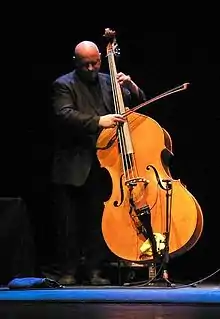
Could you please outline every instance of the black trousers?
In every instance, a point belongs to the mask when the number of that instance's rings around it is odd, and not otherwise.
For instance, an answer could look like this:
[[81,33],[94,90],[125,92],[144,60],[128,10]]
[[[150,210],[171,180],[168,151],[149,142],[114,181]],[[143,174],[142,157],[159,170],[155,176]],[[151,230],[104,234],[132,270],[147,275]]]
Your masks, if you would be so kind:
[[52,210],[54,226],[55,244],[57,259],[60,270],[64,273],[70,273],[77,268],[80,258],[84,255],[87,270],[99,269],[103,261],[108,258],[109,253],[110,253],[104,240],[101,229],[101,223],[104,205],[104,199],[107,193],[107,188],[105,187],[108,183],[101,169],[94,165],[86,182],[82,187],[77,187],[70,185],[53,185],[52,190]]

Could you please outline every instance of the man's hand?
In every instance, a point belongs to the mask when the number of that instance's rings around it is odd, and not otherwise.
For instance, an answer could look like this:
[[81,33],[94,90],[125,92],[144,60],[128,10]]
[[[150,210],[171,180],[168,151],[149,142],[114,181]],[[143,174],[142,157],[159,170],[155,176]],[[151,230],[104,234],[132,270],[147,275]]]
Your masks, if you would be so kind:
[[111,128],[115,127],[118,123],[124,123],[126,119],[122,115],[118,114],[106,114],[108,115],[100,116],[99,122],[99,126],[103,128]]
[[130,76],[129,75],[125,75],[125,74],[121,72],[117,74],[117,80],[120,85],[129,89],[134,93],[138,95],[139,91],[138,86],[132,81]]
[[131,81],[131,77],[129,75],[125,75],[125,74],[121,72],[117,74],[117,80],[120,85],[125,87],[129,87]]

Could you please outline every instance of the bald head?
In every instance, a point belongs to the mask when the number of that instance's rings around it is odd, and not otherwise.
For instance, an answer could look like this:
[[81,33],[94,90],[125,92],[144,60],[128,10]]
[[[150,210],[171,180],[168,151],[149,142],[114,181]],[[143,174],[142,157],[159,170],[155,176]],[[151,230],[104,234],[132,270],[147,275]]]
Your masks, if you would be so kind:
[[96,44],[90,41],[83,41],[76,45],[75,50],[75,57],[78,59],[86,58],[90,58],[91,56],[98,57],[100,56],[99,50]]

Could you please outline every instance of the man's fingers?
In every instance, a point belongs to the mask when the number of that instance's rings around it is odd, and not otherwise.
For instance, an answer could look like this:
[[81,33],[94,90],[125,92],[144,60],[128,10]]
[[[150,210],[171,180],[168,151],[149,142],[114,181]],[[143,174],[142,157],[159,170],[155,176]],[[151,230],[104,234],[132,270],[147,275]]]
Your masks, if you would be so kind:
[[123,115],[117,114],[114,116],[114,120],[118,121],[123,122],[125,121],[125,117]]

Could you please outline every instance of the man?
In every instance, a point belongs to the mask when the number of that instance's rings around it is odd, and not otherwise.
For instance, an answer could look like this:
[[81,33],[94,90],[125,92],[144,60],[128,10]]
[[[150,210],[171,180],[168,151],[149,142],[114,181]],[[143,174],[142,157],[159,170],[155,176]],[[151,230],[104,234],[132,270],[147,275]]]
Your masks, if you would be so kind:
[[[100,72],[101,62],[101,55],[96,44],[89,41],[82,41],[75,48],[75,70],[56,79],[52,86],[52,102],[54,137],[54,147],[52,169],[53,197],[53,210],[57,239],[57,253],[62,273],[59,282],[64,285],[72,285],[76,283],[76,274],[77,266],[83,254],[85,260],[88,277],[90,285],[107,285],[111,283],[108,279],[101,276],[100,268],[105,257],[106,248],[101,231],[101,221],[106,195],[109,190],[105,189],[108,183],[99,163],[96,153],[96,141],[101,130],[113,127],[118,123],[122,123],[126,120],[121,114],[115,114],[110,76]],[[145,100],[144,94],[128,75],[118,72],[117,79],[121,86],[126,107],[131,107],[139,104]]]

